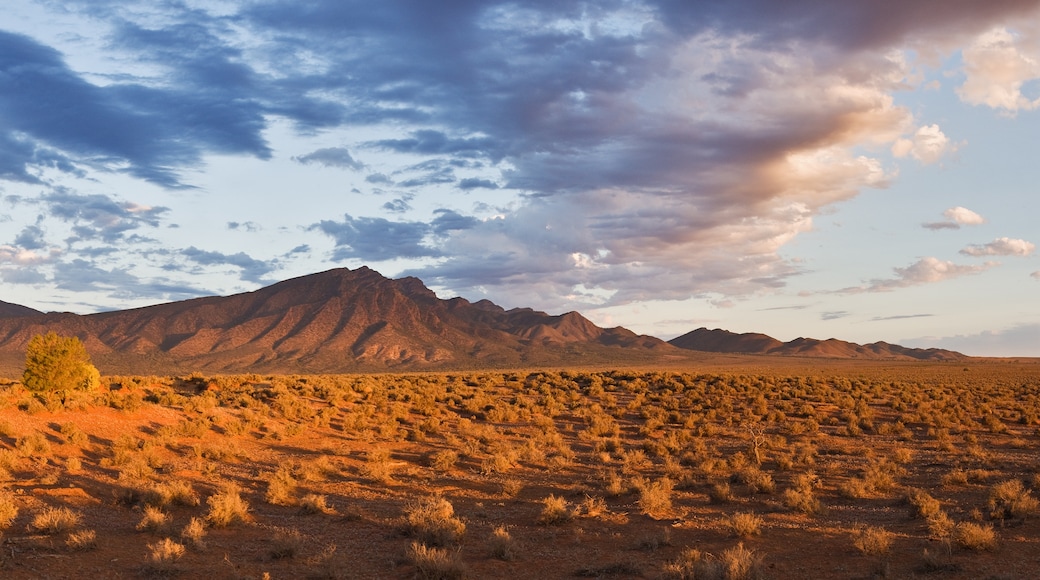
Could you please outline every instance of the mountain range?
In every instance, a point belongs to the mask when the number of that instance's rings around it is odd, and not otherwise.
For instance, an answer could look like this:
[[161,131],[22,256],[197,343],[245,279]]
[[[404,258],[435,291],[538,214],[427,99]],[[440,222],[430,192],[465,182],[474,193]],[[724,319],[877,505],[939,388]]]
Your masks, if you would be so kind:
[[696,359],[694,351],[840,357],[945,360],[962,356],[948,351],[909,349],[882,343],[864,346],[833,340],[782,343],[764,335],[739,335],[720,330],[699,329],[668,342],[621,328],[600,328],[575,311],[554,316],[527,308],[505,309],[487,300],[472,302],[462,298],[440,299],[417,278],[389,279],[364,266],[355,270],[338,269],[287,280],[255,291],[223,297],[213,296],[132,309],[84,315],[43,312],[0,301],[0,373],[20,375],[26,345],[33,335],[51,331],[80,337],[100,370],[106,374],[171,374],[198,371],[213,373],[320,373],[619,364],[642,365]]

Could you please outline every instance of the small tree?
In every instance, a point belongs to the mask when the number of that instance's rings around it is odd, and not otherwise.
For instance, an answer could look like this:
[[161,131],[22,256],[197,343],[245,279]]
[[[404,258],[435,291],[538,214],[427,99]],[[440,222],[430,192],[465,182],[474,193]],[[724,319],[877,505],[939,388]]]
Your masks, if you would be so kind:
[[46,335],[36,335],[29,341],[26,351],[26,361],[22,381],[26,388],[33,391],[58,391],[78,389],[93,390],[100,386],[100,374],[91,361],[82,342],[75,336],[62,336],[50,331]]

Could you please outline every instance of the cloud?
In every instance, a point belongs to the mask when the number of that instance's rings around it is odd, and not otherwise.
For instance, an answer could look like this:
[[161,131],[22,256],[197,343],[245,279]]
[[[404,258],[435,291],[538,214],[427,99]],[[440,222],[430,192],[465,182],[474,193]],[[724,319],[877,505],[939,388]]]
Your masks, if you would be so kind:
[[1038,280],[1040,280],[1040,271],[1035,271],[1030,274],[1030,276]]
[[302,164],[308,164],[315,163],[327,167],[334,167],[358,170],[364,169],[365,165],[353,158],[348,149],[344,148],[322,148],[305,155],[297,157],[293,157],[292,159]]
[[978,257],[981,256],[1029,256],[1035,249],[1035,245],[1025,240],[1002,237],[984,245],[971,245],[961,250],[960,253],[965,255]]
[[961,225],[979,225],[985,223],[985,218],[973,211],[963,207],[957,206],[943,211],[943,216],[947,219],[944,221],[921,224],[923,228],[936,230],[941,229],[959,229]]
[[900,320],[909,319],[922,318],[933,317],[935,314],[912,314],[908,315],[903,315],[881,316],[871,318],[870,320],[875,322],[882,321]]
[[158,227],[161,217],[170,211],[167,207],[152,207],[115,199],[109,196],[100,194],[81,195],[60,188],[40,198],[47,207],[50,215],[64,221],[72,223],[75,236],[68,241],[80,241],[98,239],[110,243],[125,239],[125,232],[145,226]]
[[251,221],[244,222],[230,221],[226,223],[229,230],[252,232],[260,231],[263,228],[258,224]]
[[980,273],[996,265],[995,261],[977,265],[959,265],[949,261],[943,261],[933,257],[926,257],[905,268],[893,268],[896,276],[890,279],[876,279],[864,286],[854,287],[843,289],[839,293],[853,294],[863,292],[884,292],[907,287],[936,283],[962,276]]
[[439,251],[425,244],[425,238],[431,231],[431,226],[421,222],[392,222],[382,218],[354,217],[346,213],[343,221],[324,220],[309,227],[333,238],[336,244],[331,257],[337,261],[352,259],[375,262],[390,260],[397,258],[414,258],[439,256]]
[[278,269],[279,265],[277,261],[267,262],[255,259],[243,252],[228,254],[211,251],[205,251],[192,246],[179,252],[179,253],[193,262],[203,266],[230,265],[241,269],[241,279],[247,281],[259,284],[269,284],[277,281],[265,278],[266,275]]
[[897,157],[904,157],[909,156],[925,164],[933,163],[956,149],[936,124],[920,127],[910,139],[900,138],[892,147],[893,154]]
[[1040,79],[1040,39],[1024,37],[1003,27],[999,27],[988,31],[978,37],[962,54],[964,64],[965,82],[957,91],[962,101],[974,105],[983,105],[1013,114],[1020,110],[1031,110],[1040,107],[1040,98],[1030,99],[1021,91],[1026,83]]
[[820,318],[825,321],[834,320],[844,318],[851,314],[847,311],[828,311],[820,313]]
[[464,178],[459,181],[458,188],[464,190],[481,189],[497,189],[500,187],[496,183],[488,179],[472,178]]
[[[914,65],[901,55],[936,43],[949,50],[1002,23],[1029,15],[1036,4],[1014,0],[959,2],[924,16],[912,1],[840,2],[746,0],[741,2],[616,1],[603,3],[543,2],[299,2],[268,0],[212,6],[202,3],[93,2],[70,0],[62,8],[89,18],[103,52],[90,73],[72,69],[60,52],[26,36],[0,33],[0,179],[38,184],[46,173],[105,172],[127,175],[171,188],[190,186],[185,177],[213,154],[272,159],[273,124],[282,122],[303,136],[336,132],[359,136],[347,146],[314,150],[296,161],[362,171],[352,151],[379,156],[379,171],[367,174],[366,183],[407,189],[375,211],[407,212],[451,203],[410,197],[494,193],[496,220],[440,212],[427,222],[350,215],[309,225],[333,240],[333,260],[423,259],[413,272],[456,293],[484,289],[516,304],[577,308],[587,296],[608,296],[613,305],[649,297],[677,299],[712,294],[747,295],[778,288],[803,267],[779,251],[831,206],[889,183],[897,172],[883,152],[893,149],[928,164],[954,149],[938,125],[924,125],[892,95],[913,83]],[[76,229],[73,239],[119,243],[128,230],[155,222],[167,214],[131,213],[110,197],[110,209],[89,214],[83,199],[52,203]]]
[[56,264],[52,281],[59,289],[75,292],[98,292],[120,300],[145,298],[154,299],[161,296],[171,300],[181,300],[213,294],[193,286],[176,283],[164,278],[143,279],[131,273],[130,268],[118,268],[106,269],[86,260],[77,259]]

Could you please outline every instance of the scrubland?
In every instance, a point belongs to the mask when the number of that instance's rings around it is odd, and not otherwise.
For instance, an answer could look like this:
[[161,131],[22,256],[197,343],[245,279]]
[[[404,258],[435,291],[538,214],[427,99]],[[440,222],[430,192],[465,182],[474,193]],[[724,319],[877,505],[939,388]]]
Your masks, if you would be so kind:
[[1040,574],[1040,364],[976,363],[889,363],[724,370],[509,371],[402,375],[103,377],[100,391],[33,394],[14,381],[0,386],[0,575],[6,578],[157,577],[264,578],[878,578],[1033,578]]

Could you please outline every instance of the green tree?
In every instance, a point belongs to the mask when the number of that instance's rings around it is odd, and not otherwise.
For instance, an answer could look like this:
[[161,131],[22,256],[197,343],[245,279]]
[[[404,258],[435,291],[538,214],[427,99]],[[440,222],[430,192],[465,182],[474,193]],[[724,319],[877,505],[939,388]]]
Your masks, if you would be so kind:
[[33,391],[58,391],[78,389],[93,390],[100,386],[100,374],[93,364],[82,342],[75,336],[61,336],[51,331],[44,335],[36,335],[29,341],[26,351],[26,361],[22,381],[26,388]]

